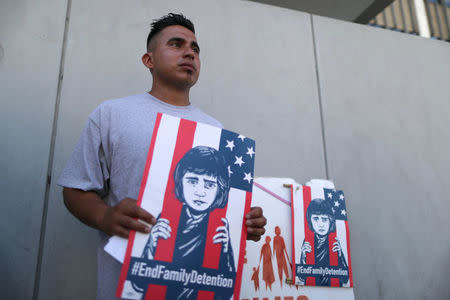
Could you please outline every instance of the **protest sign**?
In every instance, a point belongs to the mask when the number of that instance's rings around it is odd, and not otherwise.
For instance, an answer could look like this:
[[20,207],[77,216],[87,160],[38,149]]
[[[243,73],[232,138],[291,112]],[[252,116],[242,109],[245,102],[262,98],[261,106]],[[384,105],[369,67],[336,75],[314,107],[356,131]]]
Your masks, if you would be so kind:
[[229,299],[233,297],[238,300],[246,240],[246,231],[243,221],[244,214],[249,211],[252,191],[255,150],[254,141],[242,135],[223,129],[163,114],[158,114],[151,142],[138,200],[138,204],[158,218],[149,235],[131,231],[116,296],[129,299]]
[[[252,199],[252,206],[259,206],[263,208],[264,214],[267,219],[266,232],[259,242],[247,242],[242,278],[240,300],[320,300],[324,299],[343,300],[354,300],[353,288],[338,289],[334,288],[317,286],[303,286],[293,284],[292,267],[293,259],[291,204],[291,185],[299,185],[291,178],[269,178],[259,177],[254,180]],[[320,180],[321,187],[326,184],[333,189],[334,185],[329,181]]]
[[303,185],[296,184],[292,186],[292,215],[294,250],[294,261],[293,272],[295,276],[295,283],[300,285],[317,286],[348,287],[353,287],[350,251],[350,242],[344,193],[333,188],[315,184]]

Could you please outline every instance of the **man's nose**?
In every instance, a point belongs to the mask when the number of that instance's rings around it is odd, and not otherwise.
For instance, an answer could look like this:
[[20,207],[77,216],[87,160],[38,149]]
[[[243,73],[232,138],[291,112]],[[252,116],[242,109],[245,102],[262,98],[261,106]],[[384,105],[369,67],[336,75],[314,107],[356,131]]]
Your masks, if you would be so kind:
[[193,47],[187,46],[185,49],[184,53],[184,57],[189,57],[187,58],[194,59],[195,57],[195,53],[193,49],[191,48]]

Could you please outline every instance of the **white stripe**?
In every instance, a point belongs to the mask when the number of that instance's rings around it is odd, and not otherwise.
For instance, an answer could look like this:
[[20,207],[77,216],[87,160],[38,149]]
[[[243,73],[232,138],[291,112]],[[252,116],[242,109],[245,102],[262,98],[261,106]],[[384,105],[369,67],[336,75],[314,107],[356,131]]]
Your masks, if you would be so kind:
[[232,246],[234,258],[235,265],[236,271],[239,258],[239,253],[241,237],[242,227],[242,222],[244,215],[244,208],[246,195],[246,191],[233,188],[231,188],[229,194],[228,205],[226,215],[226,217],[229,223],[229,233],[232,240]]
[[325,199],[326,195],[324,194],[324,190],[322,185],[312,185],[311,188],[311,200],[319,198],[321,199]]
[[[146,184],[143,195],[141,206],[156,218],[162,210],[165,193],[165,189],[167,185],[171,165],[177,138],[177,136],[180,119],[169,115],[164,114],[162,117],[155,142],[152,161],[148,175]],[[146,242],[148,234],[137,233],[136,236],[132,252],[132,256],[140,257]]]
[[193,147],[200,146],[207,146],[217,149],[215,150],[219,150],[221,134],[221,129],[210,125],[201,123],[197,123],[193,144]]
[[348,265],[348,254],[347,243],[346,230],[346,226],[345,221],[341,220],[336,220],[336,233],[337,237],[339,240],[345,259]]

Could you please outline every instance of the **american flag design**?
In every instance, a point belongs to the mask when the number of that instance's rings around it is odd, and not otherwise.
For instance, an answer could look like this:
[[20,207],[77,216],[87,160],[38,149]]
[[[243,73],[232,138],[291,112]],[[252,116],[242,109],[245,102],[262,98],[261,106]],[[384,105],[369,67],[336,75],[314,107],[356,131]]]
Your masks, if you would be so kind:
[[[255,143],[252,139],[233,132],[212,126],[159,113],[156,120],[137,203],[158,219],[164,219],[170,224],[171,234],[167,239],[159,238],[155,248],[149,248],[150,235],[131,231],[116,296],[128,299],[201,299],[238,299],[246,241],[246,229],[244,223],[244,216],[250,209],[254,173]],[[221,159],[223,170],[229,185],[227,201],[220,207],[208,210],[207,218],[200,220],[190,215],[188,207],[190,202],[186,199],[184,203],[178,199],[175,175],[183,161],[195,164],[192,160],[187,160],[190,154],[204,151],[212,153]],[[227,227],[229,239],[228,249],[221,243],[212,243],[219,227]],[[181,258],[193,249],[195,253],[190,260],[199,261],[198,265]],[[197,229],[201,233],[191,239],[189,234]],[[195,173],[198,167],[193,166],[188,172]],[[186,192],[182,191],[183,197],[187,199]],[[225,251],[230,259],[224,259]],[[181,247],[179,241],[186,240]],[[149,252],[153,259],[147,257]],[[216,182],[219,184],[219,174]]]
[[295,283],[300,285],[315,286],[353,287],[352,271],[351,264],[349,231],[347,219],[347,211],[343,191],[316,185],[311,186],[298,184],[292,186],[291,192],[292,200],[293,252],[294,261],[293,268],[293,274],[295,274]]

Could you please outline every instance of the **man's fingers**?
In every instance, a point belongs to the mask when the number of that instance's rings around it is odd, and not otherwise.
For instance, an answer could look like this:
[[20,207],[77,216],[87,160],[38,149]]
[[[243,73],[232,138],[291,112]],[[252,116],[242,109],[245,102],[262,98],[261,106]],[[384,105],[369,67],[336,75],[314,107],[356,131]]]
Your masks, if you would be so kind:
[[126,216],[122,216],[122,218],[120,218],[119,223],[124,227],[130,230],[135,230],[144,233],[148,233],[150,232],[150,228],[146,225],[130,217]]
[[250,211],[245,215],[246,219],[258,218],[263,216],[263,212],[261,207],[251,207]]
[[139,207],[138,208],[137,213],[137,217],[142,220],[148,223],[149,224],[154,225],[156,222],[156,218],[154,217],[149,213],[145,210]]
[[247,240],[259,241],[261,239],[261,235],[259,235],[247,234]]
[[264,234],[265,233],[265,229],[263,228],[247,227],[247,233],[253,235],[258,235],[260,236]]
[[129,235],[129,230],[128,230],[121,226],[117,226],[115,229],[113,234],[121,237],[124,238],[128,239]]
[[263,216],[263,212],[261,208],[259,207],[252,207],[249,213],[247,213],[246,218],[246,224],[247,226],[256,227],[263,227],[266,225],[267,221],[265,217]]
[[125,198],[117,205],[117,209],[124,214],[131,217],[138,218],[148,223],[149,224],[153,225],[156,223],[156,219],[149,213],[148,212],[137,205],[137,200],[129,198]]
[[267,221],[265,217],[259,217],[261,218],[247,219],[246,221],[246,225],[249,227],[255,227],[262,228],[266,225]]

